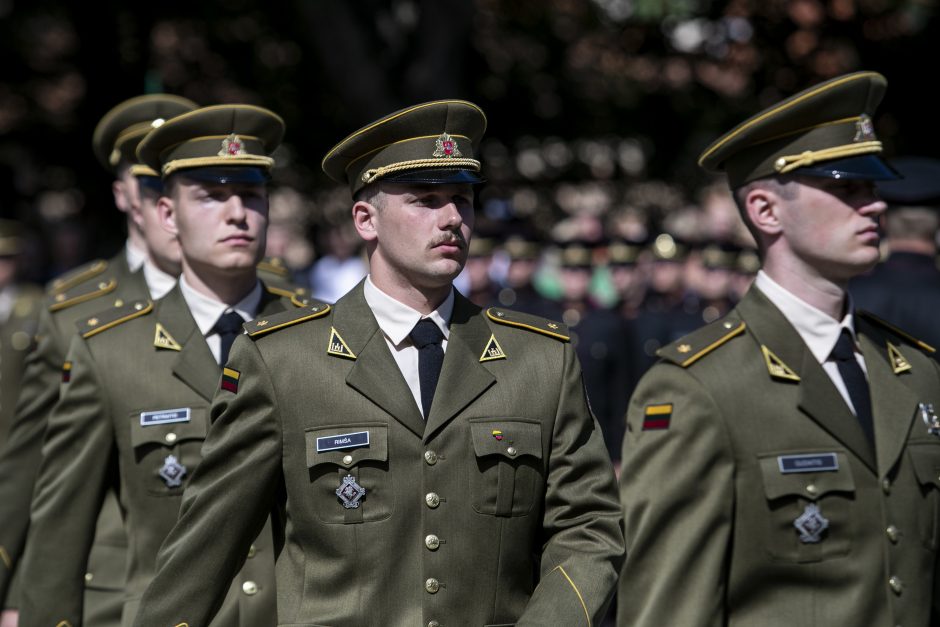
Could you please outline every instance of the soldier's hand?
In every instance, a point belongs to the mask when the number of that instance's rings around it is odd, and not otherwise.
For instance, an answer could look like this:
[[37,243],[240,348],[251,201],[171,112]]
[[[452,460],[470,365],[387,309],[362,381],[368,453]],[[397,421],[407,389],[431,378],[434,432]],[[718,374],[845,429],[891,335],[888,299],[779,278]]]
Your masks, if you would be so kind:
[[19,614],[18,610],[4,610],[0,615],[0,627],[17,627]]

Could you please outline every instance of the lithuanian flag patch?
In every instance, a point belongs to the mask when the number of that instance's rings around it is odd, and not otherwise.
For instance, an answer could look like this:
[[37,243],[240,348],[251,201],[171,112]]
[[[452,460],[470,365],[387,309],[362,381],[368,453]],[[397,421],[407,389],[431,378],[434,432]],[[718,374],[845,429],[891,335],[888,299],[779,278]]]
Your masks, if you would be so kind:
[[669,428],[673,407],[671,403],[665,404],[648,405],[645,410],[643,425],[643,430],[664,430]]
[[234,393],[237,393],[240,376],[240,372],[234,369],[233,369],[224,366],[221,381],[221,389],[227,391]]
[[62,380],[61,378],[62,383],[68,383],[70,382],[72,366],[72,362],[68,361],[64,361],[62,368]]

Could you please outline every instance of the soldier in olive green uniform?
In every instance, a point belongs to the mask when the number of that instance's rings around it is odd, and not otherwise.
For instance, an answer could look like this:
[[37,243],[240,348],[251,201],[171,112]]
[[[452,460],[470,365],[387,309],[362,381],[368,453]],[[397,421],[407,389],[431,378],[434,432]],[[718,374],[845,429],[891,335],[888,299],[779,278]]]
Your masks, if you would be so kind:
[[849,280],[874,265],[879,257],[877,223],[886,206],[874,194],[874,181],[896,176],[880,158],[881,148],[870,118],[887,85],[881,74],[861,72],[835,78],[791,97],[743,123],[710,145],[699,161],[708,170],[726,172],[746,222],[760,246],[763,268],[744,299],[726,316],[660,350],[661,361],[642,380],[630,403],[621,479],[628,556],[621,576],[618,622],[622,625],[740,625],[770,627],[854,625],[924,627],[938,623],[938,548],[940,530],[940,371],[929,355],[933,349],[897,328],[853,308],[845,290]]
[[[149,172],[139,171],[135,151],[140,140],[152,127],[171,117],[196,108],[195,103],[175,96],[155,94],[129,99],[110,110],[97,125],[93,138],[94,153],[104,167],[114,172],[116,179],[113,185],[115,204],[126,216],[128,239],[125,249],[110,259],[93,261],[52,281],[40,310],[36,346],[27,358],[9,444],[0,459],[0,599],[6,608],[18,608],[18,594],[11,584],[26,541],[33,488],[41,457],[42,440],[49,414],[58,398],[62,367],[77,322],[104,308],[151,295],[162,296],[166,289],[156,283],[149,284],[140,270],[149,256],[179,259],[178,245],[165,243],[166,250],[150,250],[142,232],[130,215],[140,198],[139,181]],[[85,578],[85,624],[90,627],[119,625],[126,566],[126,542],[115,496],[110,491],[103,504]],[[163,273],[153,272],[155,278]]]
[[0,219],[0,451],[5,445],[13,418],[20,387],[25,359],[33,344],[43,292],[38,286],[16,282],[18,257],[22,249],[22,227],[16,221]]
[[[154,573],[157,550],[176,520],[183,489],[199,462],[201,446],[209,427],[209,403],[232,341],[246,319],[299,307],[257,280],[256,266],[264,250],[267,210],[266,181],[274,160],[269,156],[283,137],[283,120],[268,110],[241,104],[202,108],[174,118],[149,134],[137,150],[145,163],[163,174],[166,189],[158,204],[165,227],[176,235],[182,249],[183,274],[178,285],[154,305],[143,299],[87,317],[79,323],[80,336],[73,341],[62,375],[61,399],[50,417],[32,512],[31,538],[25,557],[21,626],[81,625],[82,612],[81,582],[92,538],[95,512],[107,487],[117,484],[129,542],[129,566],[122,625],[133,623],[139,599]],[[276,625],[274,578],[274,543],[270,528],[259,525],[238,561],[248,560],[213,626],[263,627]]]
[[249,543],[271,508],[286,511],[285,546],[278,563],[278,616],[282,624],[350,626],[373,625],[595,625],[610,600],[622,554],[622,536],[612,468],[598,425],[588,410],[575,353],[563,325],[501,309],[481,310],[453,290],[451,282],[464,265],[473,217],[473,185],[481,180],[475,153],[486,123],[481,109],[465,101],[437,101],[396,112],[349,136],[326,156],[323,169],[333,178],[350,182],[354,196],[353,219],[370,255],[370,276],[332,307],[319,304],[250,323],[236,343],[212,407],[212,425],[201,463],[185,494],[181,517],[161,551],[161,570],[142,601],[137,626],[207,625]]

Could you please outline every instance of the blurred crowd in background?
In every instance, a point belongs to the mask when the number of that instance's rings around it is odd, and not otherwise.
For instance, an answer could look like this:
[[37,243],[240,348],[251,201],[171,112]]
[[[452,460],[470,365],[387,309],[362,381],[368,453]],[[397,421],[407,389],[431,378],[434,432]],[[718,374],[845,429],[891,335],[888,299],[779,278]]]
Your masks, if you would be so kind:
[[475,101],[488,113],[489,127],[481,152],[487,184],[478,197],[477,225],[469,264],[456,284],[478,304],[505,306],[565,321],[575,333],[592,404],[599,418],[622,416],[630,390],[658,347],[725,313],[746,289],[760,265],[725,185],[703,176],[695,158],[709,142],[750,113],[820,80],[858,69],[881,71],[889,80],[888,94],[874,123],[888,154],[932,154],[937,148],[938,123],[920,67],[938,56],[936,0],[451,0],[287,0],[278,4],[241,0],[138,4],[0,0],[0,198],[0,216],[24,223],[20,278],[39,284],[89,259],[111,255],[124,243],[123,219],[113,206],[109,178],[91,156],[91,132],[101,115],[121,100],[147,92],[177,93],[204,105],[239,101],[269,107],[287,120],[287,138],[276,155],[267,253],[282,258],[295,280],[323,300],[334,301],[368,271],[350,220],[348,190],[332,185],[320,171],[320,160],[334,139],[391,110],[428,99],[454,97]]

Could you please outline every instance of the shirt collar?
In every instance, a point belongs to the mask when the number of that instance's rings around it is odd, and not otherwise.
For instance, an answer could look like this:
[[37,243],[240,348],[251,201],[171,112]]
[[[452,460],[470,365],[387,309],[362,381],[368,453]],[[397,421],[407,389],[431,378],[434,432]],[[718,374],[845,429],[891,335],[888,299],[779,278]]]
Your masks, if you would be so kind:
[[176,284],[177,278],[164,272],[160,269],[148,259],[144,263],[142,269],[143,275],[152,299],[159,299],[166,295]]
[[[391,297],[377,288],[371,280],[371,276],[367,276],[364,285],[364,296],[366,301],[373,313],[380,328],[395,346],[399,346],[409,335],[415,326],[424,316],[419,312]],[[454,309],[454,294],[452,289],[444,302],[434,311],[426,316],[438,326],[444,335],[445,340],[449,338],[449,323]]]
[[783,314],[794,327],[820,364],[828,360],[843,328],[849,329],[853,342],[857,343],[854,325],[854,304],[847,293],[847,312],[841,320],[837,320],[801,299],[777,283],[761,269],[755,280],[755,285]]
[[262,290],[260,282],[256,282],[255,286],[246,297],[231,307],[197,291],[187,283],[185,277],[181,276],[179,280],[180,288],[185,301],[200,331],[204,336],[209,335],[219,318],[228,311],[234,311],[247,321],[256,317],[262,296]]
[[128,266],[131,272],[134,272],[141,268],[147,258],[147,252],[133,245],[129,239],[127,239],[125,247],[125,253]]

